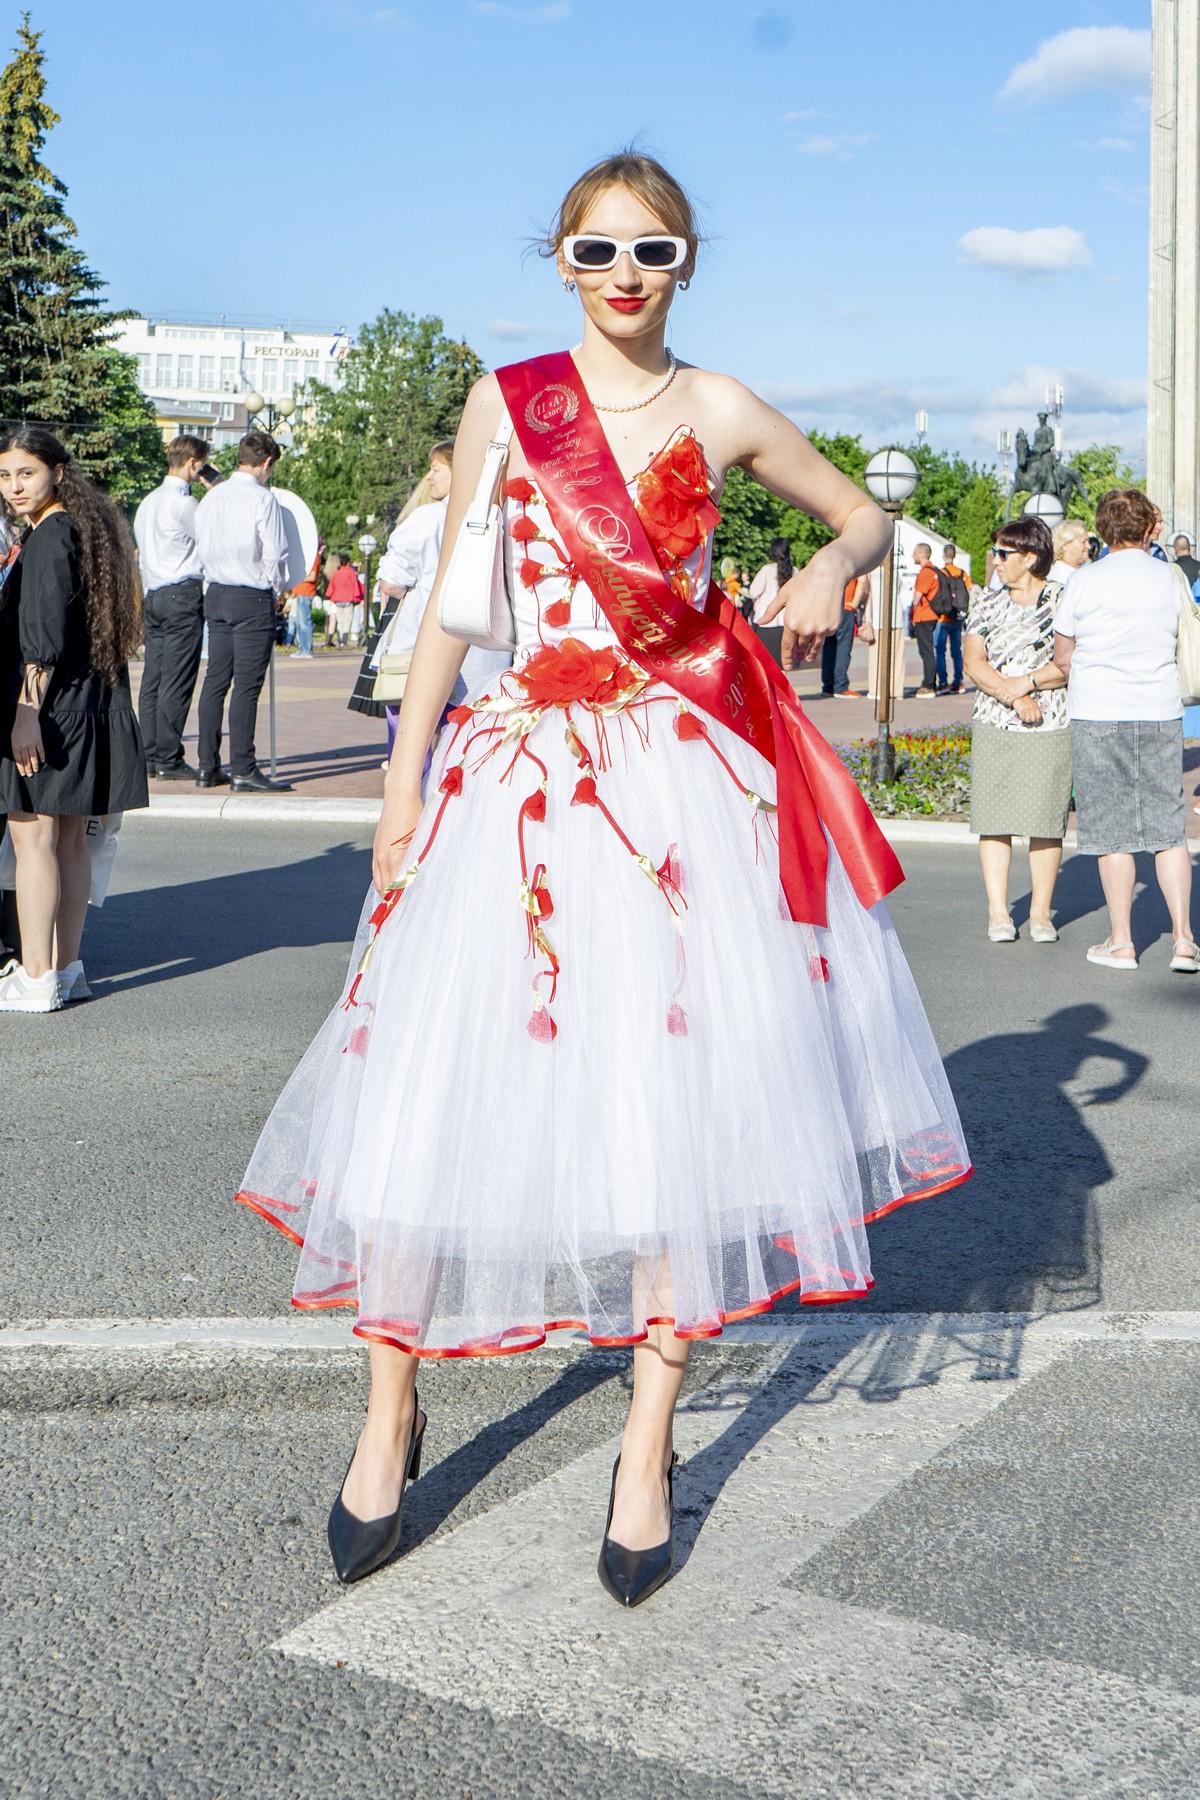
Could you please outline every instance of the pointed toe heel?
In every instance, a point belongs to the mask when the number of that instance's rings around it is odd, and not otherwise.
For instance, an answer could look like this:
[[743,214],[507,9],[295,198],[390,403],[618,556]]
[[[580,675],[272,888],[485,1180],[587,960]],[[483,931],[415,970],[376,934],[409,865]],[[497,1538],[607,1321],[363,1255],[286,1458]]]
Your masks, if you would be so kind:
[[607,1521],[598,1562],[598,1575],[602,1587],[619,1604],[627,1608],[638,1606],[651,1597],[670,1578],[675,1566],[675,1542],[673,1500],[673,1479],[678,1457],[673,1455],[668,1474],[670,1521],[669,1535],[664,1543],[642,1551],[629,1550],[608,1536],[615,1500],[615,1488],[620,1458],[614,1463]]
[[[336,1575],[343,1585],[349,1585],[366,1577],[388,1562],[398,1549],[401,1538],[403,1500],[409,1484],[419,1476],[424,1433],[428,1420],[418,1412],[420,1427],[415,1430],[411,1441],[399,1503],[393,1513],[373,1520],[359,1520],[346,1508],[340,1490],[330,1512],[327,1527],[327,1538]],[[354,1457],[346,1471],[348,1476]]]

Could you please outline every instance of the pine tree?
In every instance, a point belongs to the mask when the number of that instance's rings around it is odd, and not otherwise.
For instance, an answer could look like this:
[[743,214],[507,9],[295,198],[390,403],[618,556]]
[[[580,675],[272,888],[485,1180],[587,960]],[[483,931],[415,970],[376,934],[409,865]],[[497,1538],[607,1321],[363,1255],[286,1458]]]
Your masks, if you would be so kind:
[[44,140],[59,118],[46,101],[40,35],[31,30],[27,13],[18,29],[19,47],[0,75],[0,420],[43,423],[62,435],[86,472],[118,496],[136,498],[161,475],[162,443],[152,409],[139,393],[135,359],[118,352],[111,340],[113,328],[125,314],[112,314],[101,304],[102,282],[86,263],[76,241],[76,227],[65,211],[66,187],[43,162]]

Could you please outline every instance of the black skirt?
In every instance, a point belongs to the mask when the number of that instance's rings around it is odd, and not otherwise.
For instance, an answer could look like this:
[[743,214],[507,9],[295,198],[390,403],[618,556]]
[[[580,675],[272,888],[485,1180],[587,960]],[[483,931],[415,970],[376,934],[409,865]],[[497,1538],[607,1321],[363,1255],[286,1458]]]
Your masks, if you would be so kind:
[[380,618],[379,626],[369,639],[352,692],[347,702],[348,708],[372,717],[381,718],[385,716],[386,708],[385,703],[376,701],[373,696],[376,671],[371,668],[371,662],[381,638],[396,612],[400,603],[400,596],[389,596]]
[[149,801],[145,758],[135,713],[132,708],[127,671],[116,689],[105,689],[112,696],[110,705],[69,711],[52,696],[39,717],[45,757],[42,767],[29,777],[21,775],[12,757],[10,737],[13,715],[8,709],[0,739],[0,813],[39,813],[46,816],[102,815],[148,807]]

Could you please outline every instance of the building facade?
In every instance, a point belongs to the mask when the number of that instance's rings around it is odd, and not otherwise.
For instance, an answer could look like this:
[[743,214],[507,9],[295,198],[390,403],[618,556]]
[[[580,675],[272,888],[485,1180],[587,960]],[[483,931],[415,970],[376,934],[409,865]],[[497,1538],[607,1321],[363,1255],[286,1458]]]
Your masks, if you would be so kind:
[[1195,538],[1200,527],[1200,92],[1196,72],[1200,62],[1200,0],[1153,0],[1152,27],[1148,442],[1147,490],[1164,511],[1168,537],[1181,530]]
[[[169,315],[153,319],[140,317],[121,321],[114,338],[119,349],[137,358],[140,388],[153,404],[166,441],[181,431],[205,437],[216,447],[235,442],[248,430],[249,420],[242,398],[255,391],[269,402],[288,397],[303,401],[306,384],[316,381],[332,387],[341,384],[343,359],[352,342],[343,330],[240,323],[222,317],[205,320]],[[286,443],[290,434],[281,422],[278,435]]]

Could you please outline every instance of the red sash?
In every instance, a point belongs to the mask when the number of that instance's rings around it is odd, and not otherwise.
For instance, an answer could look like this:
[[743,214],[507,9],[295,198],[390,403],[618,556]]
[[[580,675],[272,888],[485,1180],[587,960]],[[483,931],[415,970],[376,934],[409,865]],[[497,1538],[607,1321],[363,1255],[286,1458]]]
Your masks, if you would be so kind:
[[802,711],[791,686],[735,607],[711,583],[704,613],[677,597],[666,580],[570,354],[561,351],[495,371],[518,439],[575,569],[592,592],[624,649],[637,664],[757,749],[776,768],[781,882],[792,920],[826,926],[827,831],[861,904],[867,908],[899,885],[904,874],[847,769]]

